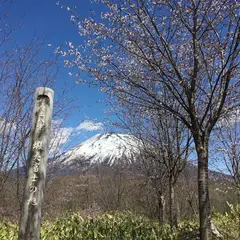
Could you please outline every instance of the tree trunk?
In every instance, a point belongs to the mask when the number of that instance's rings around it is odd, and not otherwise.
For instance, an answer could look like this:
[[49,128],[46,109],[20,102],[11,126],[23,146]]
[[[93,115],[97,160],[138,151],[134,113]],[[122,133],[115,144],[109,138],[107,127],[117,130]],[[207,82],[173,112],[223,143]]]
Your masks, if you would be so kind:
[[176,201],[176,216],[175,214],[176,218],[175,216],[175,221],[174,225],[177,227],[178,227],[178,223],[181,218],[181,213],[179,205],[179,203],[180,202]]
[[205,138],[200,140],[202,141],[195,141],[198,159],[198,188],[199,206],[200,228],[200,240],[211,240],[212,238],[211,227],[211,223],[210,202],[209,197],[208,180],[208,139]]
[[174,190],[171,176],[169,179],[169,223],[172,229],[174,226],[174,218],[173,220],[174,216]]
[[165,200],[164,195],[160,193],[159,195],[158,193],[158,205],[159,211],[158,215],[159,221],[160,224],[164,224],[165,220]]

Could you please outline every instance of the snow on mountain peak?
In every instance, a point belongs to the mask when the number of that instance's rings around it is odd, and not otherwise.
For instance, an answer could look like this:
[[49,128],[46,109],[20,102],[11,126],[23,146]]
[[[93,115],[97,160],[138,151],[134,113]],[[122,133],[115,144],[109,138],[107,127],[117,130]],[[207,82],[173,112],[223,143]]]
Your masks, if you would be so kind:
[[104,163],[110,165],[110,166],[119,163],[129,164],[135,161],[136,156],[139,151],[138,144],[138,140],[132,135],[127,134],[109,133],[104,134],[98,134],[87,140],[78,145],[74,148],[65,153],[62,157],[62,164],[67,165],[71,165],[75,162],[81,163],[82,162],[86,162],[91,165],[98,163]]

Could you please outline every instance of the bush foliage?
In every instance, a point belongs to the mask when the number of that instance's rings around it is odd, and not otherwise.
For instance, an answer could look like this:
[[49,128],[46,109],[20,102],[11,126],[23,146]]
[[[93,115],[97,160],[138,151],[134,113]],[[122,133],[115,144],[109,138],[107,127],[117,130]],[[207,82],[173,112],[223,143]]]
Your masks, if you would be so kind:
[[215,213],[214,216],[214,221],[218,228],[219,232],[223,235],[224,239],[229,240],[239,240],[240,238],[240,204],[239,204],[235,206],[231,204],[228,204],[229,211],[224,213],[224,214]]
[[[145,240],[198,240],[198,223],[194,221],[186,221],[179,223],[177,230],[171,230],[170,225],[160,225],[158,222],[152,221],[142,216],[137,216],[129,212],[114,212],[116,213],[111,213],[100,215],[93,219],[91,218],[83,218],[78,214],[72,214],[67,217],[59,219],[54,222],[44,222],[41,229],[41,240],[76,240],[80,239],[89,240],[101,239],[108,240],[130,240],[134,239]],[[224,239],[234,240],[235,239],[239,239],[240,234],[239,230],[240,222],[240,205],[236,206],[229,205],[229,213],[219,214],[214,214],[214,221],[220,231],[224,235]],[[3,221],[0,225],[0,240],[13,240],[17,239],[17,234],[18,230],[16,225],[10,224]]]

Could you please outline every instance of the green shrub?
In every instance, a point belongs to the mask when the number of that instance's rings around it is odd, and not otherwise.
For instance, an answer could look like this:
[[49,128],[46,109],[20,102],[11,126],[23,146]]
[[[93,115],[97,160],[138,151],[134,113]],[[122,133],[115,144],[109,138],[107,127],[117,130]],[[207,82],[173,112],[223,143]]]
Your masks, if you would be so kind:
[[0,239],[3,240],[13,240],[17,239],[18,235],[18,230],[17,226],[9,223],[3,222],[1,223],[0,224]]
[[219,231],[224,237],[225,240],[235,240],[240,239],[240,204],[239,204],[235,206],[231,204],[228,204],[229,210],[229,212],[225,212],[224,214],[215,213],[213,216],[213,220],[217,227]]
[[199,236],[199,223],[196,221],[184,221],[179,224],[178,223],[177,239],[180,240],[196,240],[200,239]]
[[[133,240],[137,239],[142,240],[199,240],[199,225],[197,221],[184,221],[179,224],[177,230],[173,231],[169,225],[160,225],[158,222],[152,221],[142,216],[138,216],[128,212],[114,212],[116,213],[111,213],[100,215],[93,219],[91,218],[87,218],[83,219],[79,214],[72,214],[68,217],[62,218],[54,222],[45,221],[42,225],[41,230],[41,240],[120,240]],[[229,212],[224,214],[214,214],[213,219],[220,233],[224,236],[224,240],[233,240],[240,239],[240,205],[236,206],[235,207],[229,204]],[[0,240],[17,240],[18,230],[18,226],[4,222],[0,223]]]
[[145,218],[140,216],[136,216],[130,213],[115,213],[113,214],[106,214],[99,216],[94,219],[88,218],[84,220],[82,217],[77,214],[75,214],[70,217],[58,220],[54,225],[47,230],[45,229],[42,233],[43,239],[53,239],[59,240],[64,239],[68,240],[87,239],[91,240],[96,239],[100,239],[109,240],[113,239],[120,240],[129,240],[133,239],[146,240],[174,240],[173,234],[169,226],[167,225],[161,227],[158,223],[149,220]]

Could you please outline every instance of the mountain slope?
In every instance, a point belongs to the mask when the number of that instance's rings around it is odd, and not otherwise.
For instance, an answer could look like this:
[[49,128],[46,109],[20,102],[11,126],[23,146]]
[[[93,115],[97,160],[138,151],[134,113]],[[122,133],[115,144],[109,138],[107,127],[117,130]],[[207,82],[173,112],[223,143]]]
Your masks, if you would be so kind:
[[138,140],[134,136],[126,134],[107,133],[105,134],[98,134],[76,146],[76,147],[70,150],[65,153],[58,159],[54,160],[51,164],[57,162],[58,168],[71,170],[75,169],[84,170],[89,167],[97,164],[101,164],[111,166],[119,164],[122,166],[126,166],[130,165],[135,162],[139,153]]

